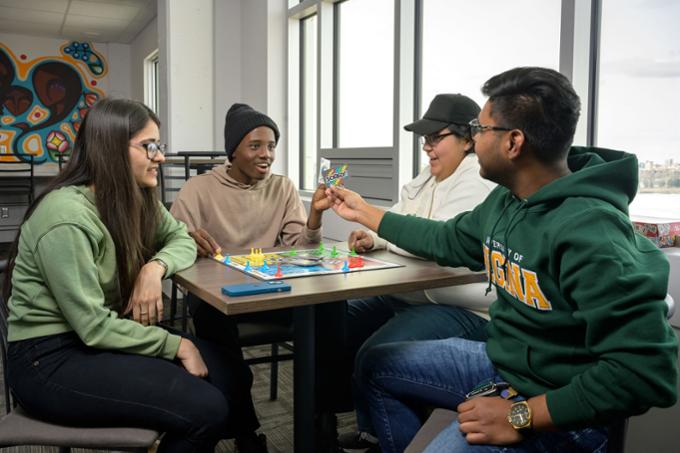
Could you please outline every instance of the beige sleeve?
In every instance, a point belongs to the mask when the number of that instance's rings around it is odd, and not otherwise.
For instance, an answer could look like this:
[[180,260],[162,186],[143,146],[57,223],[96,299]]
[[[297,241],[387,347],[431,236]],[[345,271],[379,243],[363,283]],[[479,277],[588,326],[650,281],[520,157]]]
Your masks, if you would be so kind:
[[173,217],[187,225],[187,231],[192,232],[201,227],[200,211],[199,206],[199,200],[197,195],[197,191],[193,188],[194,184],[189,180],[184,185],[178,194],[176,199],[169,210]]

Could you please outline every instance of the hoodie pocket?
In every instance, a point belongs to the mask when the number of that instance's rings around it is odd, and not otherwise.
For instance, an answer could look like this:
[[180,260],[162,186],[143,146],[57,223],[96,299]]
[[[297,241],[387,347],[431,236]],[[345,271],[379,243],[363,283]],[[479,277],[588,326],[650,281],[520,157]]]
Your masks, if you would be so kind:
[[536,383],[551,388],[555,388],[555,383],[547,379],[545,367],[538,364],[538,357],[539,353],[528,344],[522,344],[523,351],[522,356],[528,372],[529,376],[531,376]]

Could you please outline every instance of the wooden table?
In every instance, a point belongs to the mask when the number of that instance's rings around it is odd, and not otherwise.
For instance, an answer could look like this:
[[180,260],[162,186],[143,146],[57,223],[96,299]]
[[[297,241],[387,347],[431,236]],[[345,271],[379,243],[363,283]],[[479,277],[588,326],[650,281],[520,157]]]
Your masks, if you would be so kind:
[[[295,350],[294,357],[294,438],[295,452],[304,453],[314,452],[315,366],[315,305],[342,300],[405,292],[484,281],[484,274],[471,274],[468,270],[442,267],[432,262],[403,257],[385,251],[371,252],[371,257],[405,265],[404,267],[349,273],[285,279],[293,287],[290,292],[265,294],[232,298],[222,295],[221,287],[228,284],[249,283],[259,281],[239,271],[210,259],[201,258],[191,267],[176,274],[173,279],[188,290],[227,315],[265,311],[289,307],[294,309]],[[265,251],[286,249],[280,248]]]

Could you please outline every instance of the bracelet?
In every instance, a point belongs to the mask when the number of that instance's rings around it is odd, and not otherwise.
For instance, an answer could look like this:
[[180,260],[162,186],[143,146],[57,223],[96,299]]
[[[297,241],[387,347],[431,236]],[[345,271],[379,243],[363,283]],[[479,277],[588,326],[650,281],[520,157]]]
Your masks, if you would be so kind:
[[168,265],[162,260],[158,258],[156,258],[152,260],[151,261],[159,263],[164,269],[164,271],[163,276],[165,276],[167,274],[168,270]]

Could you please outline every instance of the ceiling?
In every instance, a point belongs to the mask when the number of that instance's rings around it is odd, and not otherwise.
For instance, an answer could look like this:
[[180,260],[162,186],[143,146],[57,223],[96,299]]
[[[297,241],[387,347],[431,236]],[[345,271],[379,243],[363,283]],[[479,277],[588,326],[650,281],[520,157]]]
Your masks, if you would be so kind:
[[43,36],[57,38],[103,42],[130,43],[156,15],[156,0],[0,0],[0,32],[16,33],[34,36]]

